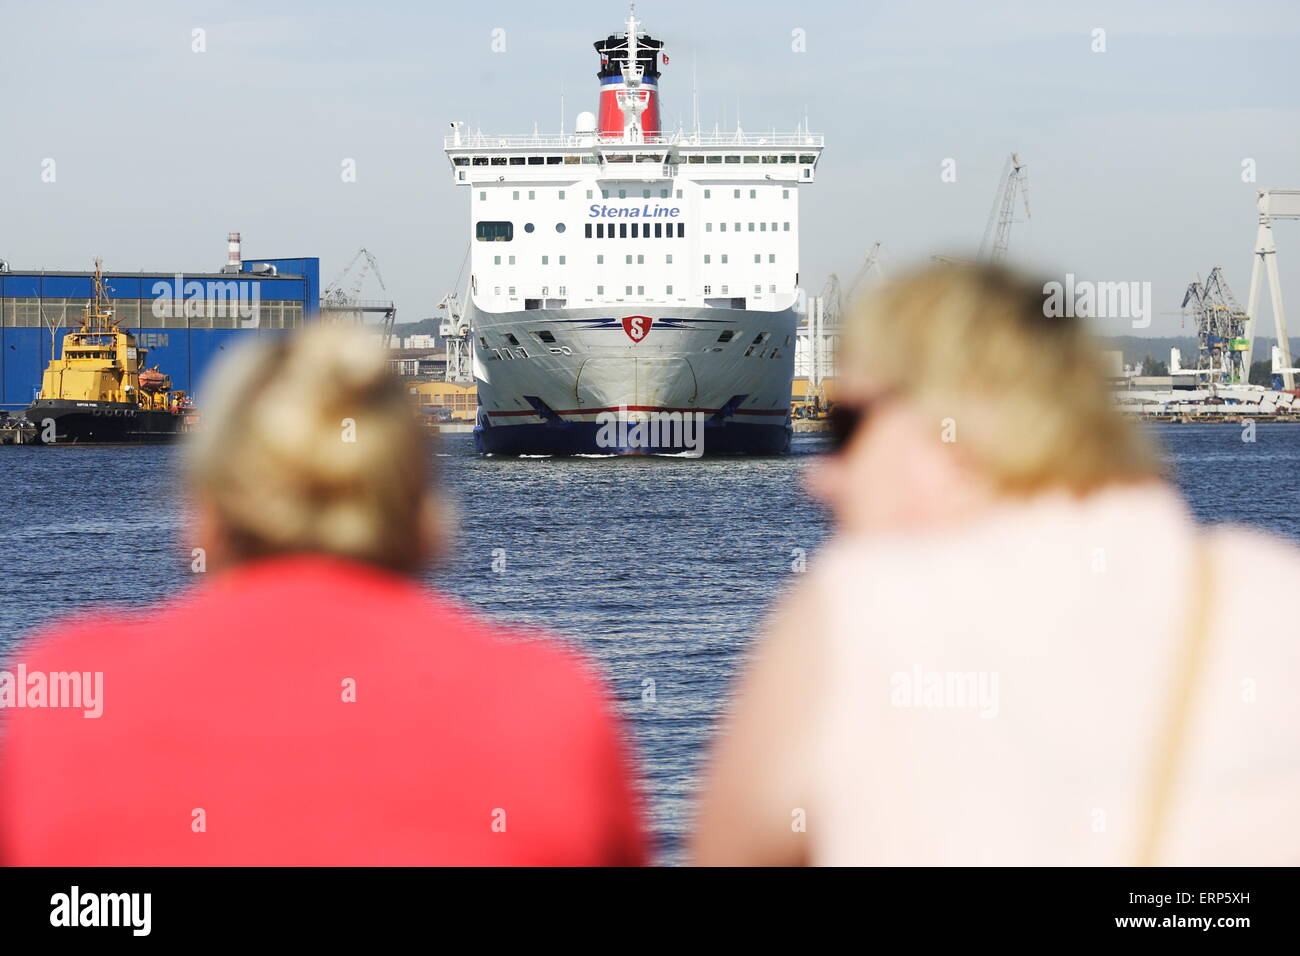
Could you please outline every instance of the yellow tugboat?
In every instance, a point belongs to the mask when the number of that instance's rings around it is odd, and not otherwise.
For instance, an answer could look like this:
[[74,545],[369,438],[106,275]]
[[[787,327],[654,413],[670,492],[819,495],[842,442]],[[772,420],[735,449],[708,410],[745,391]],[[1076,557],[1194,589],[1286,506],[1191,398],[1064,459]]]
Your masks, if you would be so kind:
[[161,443],[175,440],[196,420],[193,405],[184,392],[171,389],[170,377],[146,365],[147,349],[138,346],[134,335],[120,328],[111,308],[102,278],[101,259],[95,259],[94,296],[85,309],[81,328],[64,336],[61,358],[52,358],[45,371],[39,396],[25,412],[41,443]]

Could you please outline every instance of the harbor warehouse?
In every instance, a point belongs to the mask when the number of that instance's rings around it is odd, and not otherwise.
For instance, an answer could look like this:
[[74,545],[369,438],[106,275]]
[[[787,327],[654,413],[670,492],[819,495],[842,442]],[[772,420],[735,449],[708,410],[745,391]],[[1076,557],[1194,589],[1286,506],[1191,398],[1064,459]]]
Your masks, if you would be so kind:
[[[134,332],[140,346],[149,350],[148,363],[170,377],[174,387],[194,394],[205,370],[214,358],[248,336],[282,333],[319,314],[319,258],[236,260],[222,273],[130,272],[105,271],[104,281],[112,310],[122,329]],[[33,271],[0,263],[0,411],[12,413],[29,407],[40,388],[42,373],[67,333],[79,329],[85,307],[92,296],[93,272]]]

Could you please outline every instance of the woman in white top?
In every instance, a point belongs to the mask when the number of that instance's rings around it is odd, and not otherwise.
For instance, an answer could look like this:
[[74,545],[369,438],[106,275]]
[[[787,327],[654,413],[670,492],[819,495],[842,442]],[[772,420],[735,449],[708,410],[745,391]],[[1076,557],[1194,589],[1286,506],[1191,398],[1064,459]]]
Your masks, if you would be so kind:
[[815,465],[809,483],[836,518],[838,533],[769,621],[717,746],[700,809],[693,855],[704,864],[1248,865],[1300,863],[1300,645],[1290,621],[1300,586],[1300,550],[1243,528],[1198,528],[1136,425],[1116,413],[1097,351],[1081,320],[1046,315],[1044,287],[997,269],[949,264],[911,274],[855,308],[842,334],[837,451]]

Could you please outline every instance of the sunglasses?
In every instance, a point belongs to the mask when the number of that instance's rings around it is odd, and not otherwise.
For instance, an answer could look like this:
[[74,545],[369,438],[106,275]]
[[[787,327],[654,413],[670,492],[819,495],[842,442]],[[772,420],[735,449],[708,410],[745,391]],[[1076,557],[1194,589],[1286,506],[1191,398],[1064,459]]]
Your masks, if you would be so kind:
[[891,393],[883,393],[868,399],[862,399],[849,403],[836,403],[829,408],[828,415],[830,442],[830,453],[835,454],[842,453],[853,438],[864,426],[874,412],[889,399]]

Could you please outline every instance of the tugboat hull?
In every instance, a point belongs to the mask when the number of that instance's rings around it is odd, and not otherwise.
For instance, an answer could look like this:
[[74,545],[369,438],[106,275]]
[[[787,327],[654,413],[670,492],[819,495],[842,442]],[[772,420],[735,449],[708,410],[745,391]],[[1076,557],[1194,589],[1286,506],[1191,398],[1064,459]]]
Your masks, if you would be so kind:
[[[59,399],[38,399],[26,410],[26,418],[36,427],[36,438],[43,444],[155,444],[175,441],[182,433],[183,416],[167,410],[143,409],[132,403]],[[49,440],[50,431],[48,425],[53,422],[53,439]]]

